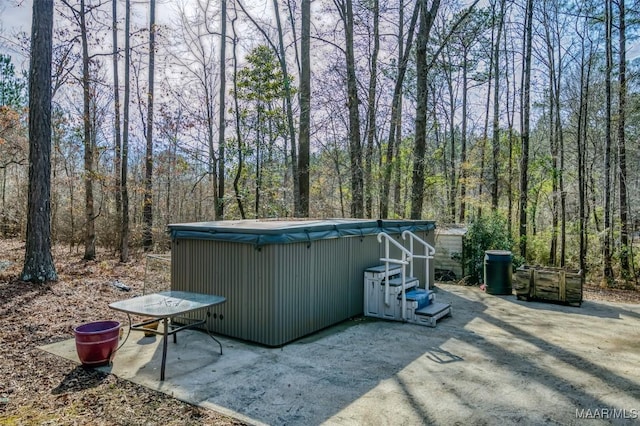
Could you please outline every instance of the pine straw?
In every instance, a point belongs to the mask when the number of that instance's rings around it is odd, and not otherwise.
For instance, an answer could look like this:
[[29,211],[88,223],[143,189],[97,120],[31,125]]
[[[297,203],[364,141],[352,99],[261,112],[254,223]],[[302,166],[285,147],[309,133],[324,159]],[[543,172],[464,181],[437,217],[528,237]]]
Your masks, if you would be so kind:
[[[145,261],[142,255],[136,253],[128,264],[121,264],[112,253],[98,251],[97,261],[82,261],[82,254],[61,246],[55,247],[53,253],[59,278],[58,282],[41,285],[22,282],[18,280],[24,254],[24,242],[17,240],[0,240],[0,424],[143,425],[156,425],[213,424],[221,425],[242,424],[237,421],[210,410],[188,404],[114,376],[83,368],[72,362],[42,351],[37,346],[72,338],[72,328],[81,323],[109,318],[125,321],[108,308],[108,303],[142,293]],[[130,292],[124,292],[111,285],[116,279],[132,288]]]

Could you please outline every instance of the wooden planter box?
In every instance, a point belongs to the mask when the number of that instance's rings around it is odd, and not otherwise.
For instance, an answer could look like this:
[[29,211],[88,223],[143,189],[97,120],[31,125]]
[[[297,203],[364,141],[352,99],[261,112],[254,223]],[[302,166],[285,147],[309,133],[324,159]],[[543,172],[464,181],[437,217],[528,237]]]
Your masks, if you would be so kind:
[[517,269],[513,278],[513,286],[516,292],[518,299],[523,299],[527,300],[531,299],[563,303],[578,306],[582,303],[582,271],[568,270],[562,268],[540,267],[534,267],[525,265]]

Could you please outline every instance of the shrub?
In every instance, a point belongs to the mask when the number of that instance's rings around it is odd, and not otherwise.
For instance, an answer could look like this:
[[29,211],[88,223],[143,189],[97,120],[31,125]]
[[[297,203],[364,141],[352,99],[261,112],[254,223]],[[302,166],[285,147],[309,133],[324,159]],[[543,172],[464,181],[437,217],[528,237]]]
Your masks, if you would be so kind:
[[[472,219],[468,227],[465,239],[464,249],[465,269],[469,274],[469,284],[476,284],[483,281],[484,258],[486,250],[507,250],[511,251],[514,244],[513,240],[508,231],[507,223],[504,217],[496,213],[490,215]],[[522,263],[520,259],[514,256],[513,263],[515,267]]]

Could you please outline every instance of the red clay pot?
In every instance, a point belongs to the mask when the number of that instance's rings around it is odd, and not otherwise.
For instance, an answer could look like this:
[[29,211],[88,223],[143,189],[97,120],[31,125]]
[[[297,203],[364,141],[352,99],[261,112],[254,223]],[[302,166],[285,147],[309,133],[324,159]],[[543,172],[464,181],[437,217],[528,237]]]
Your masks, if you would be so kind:
[[99,321],[83,324],[73,329],[75,337],[76,347],[78,356],[81,362],[84,366],[93,367],[101,366],[109,364],[115,355],[119,339],[119,331],[121,324],[117,321]]

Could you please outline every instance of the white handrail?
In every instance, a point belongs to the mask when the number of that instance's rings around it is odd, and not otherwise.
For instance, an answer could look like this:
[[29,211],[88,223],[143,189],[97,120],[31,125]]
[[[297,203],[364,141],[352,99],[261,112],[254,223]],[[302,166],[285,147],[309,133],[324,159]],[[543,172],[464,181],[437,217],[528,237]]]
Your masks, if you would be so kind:
[[[418,258],[425,259],[425,289],[429,291],[430,285],[429,260],[434,258],[435,248],[410,231],[406,230],[402,232],[402,238],[405,239],[409,235],[409,250],[411,254],[410,261],[410,276],[414,276],[413,273],[413,259]],[[425,248],[424,255],[418,255],[414,254],[414,240],[421,244]]]
[[411,257],[411,252],[402,245],[396,241],[395,240],[395,239],[384,232],[380,232],[377,236],[378,242],[382,244],[382,237],[386,237],[387,243],[385,247],[385,253],[387,258],[389,258],[388,247],[388,242],[391,242],[393,244],[405,254],[406,256]]
[[[406,296],[405,292],[406,280],[406,265],[411,263],[412,253],[385,232],[380,232],[377,236],[378,242],[382,244],[382,238],[385,237],[385,256],[380,259],[385,265],[385,305],[389,306],[389,263],[400,264],[402,269],[401,274],[401,290],[402,310],[401,314],[402,320],[405,320],[406,306]],[[401,251],[401,259],[394,259],[390,257],[389,248],[389,241]]]

